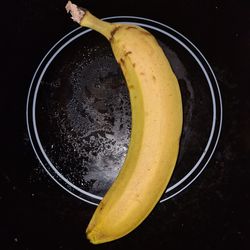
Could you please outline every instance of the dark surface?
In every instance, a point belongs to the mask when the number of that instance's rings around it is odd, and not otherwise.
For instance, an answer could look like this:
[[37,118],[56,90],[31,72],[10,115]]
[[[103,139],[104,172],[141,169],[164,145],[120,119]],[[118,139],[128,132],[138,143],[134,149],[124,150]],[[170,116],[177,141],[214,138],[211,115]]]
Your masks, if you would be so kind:
[[33,74],[40,61],[52,45],[68,32],[77,27],[67,16],[64,9],[65,1],[48,1],[35,0],[31,1],[14,1],[8,2],[12,18],[4,13],[7,7],[2,9],[3,26],[2,41],[4,50],[1,57],[4,63],[2,67],[1,99],[0,104],[1,114],[2,150],[0,170],[0,249],[65,249],[69,250],[98,248],[103,249],[126,249],[130,248],[179,249],[187,248],[198,249],[248,249],[250,241],[250,199],[249,195],[250,171],[249,163],[250,145],[249,123],[250,102],[248,98],[250,40],[250,5],[247,1],[176,1],[165,3],[165,1],[144,2],[136,1],[77,1],[100,17],[119,15],[133,15],[151,18],[171,26],[189,38],[201,51],[210,63],[217,77],[223,97],[224,116],[222,134],[216,152],[202,175],[184,192],[161,205],[158,205],[144,223],[128,236],[114,242],[98,246],[91,246],[85,238],[84,231],[95,207],[84,203],[65,192],[46,175],[36,159],[29,142],[25,122],[25,108],[28,89]]

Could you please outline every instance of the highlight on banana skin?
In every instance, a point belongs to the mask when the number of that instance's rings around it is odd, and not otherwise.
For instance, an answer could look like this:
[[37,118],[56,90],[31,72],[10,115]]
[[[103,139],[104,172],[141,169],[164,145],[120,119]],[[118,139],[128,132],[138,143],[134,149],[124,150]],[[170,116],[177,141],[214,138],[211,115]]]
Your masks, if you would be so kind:
[[177,79],[164,52],[153,35],[148,31],[138,26],[129,24],[117,24],[104,21],[91,14],[88,10],[81,8],[69,1],[66,6],[66,10],[71,14],[71,18],[81,26],[89,28],[103,35],[110,43],[114,56],[122,71],[129,91],[132,115],[132,125],[130,143],[125,161],[117,177],[96,209],[86,230],[86,235],[92,244],[100,244],[118,239],[128,234],[141,224],[147,217],[159,201],[168,184],[175,167],[179,150],[179,142],[182,130],[183,117],[181,93]]

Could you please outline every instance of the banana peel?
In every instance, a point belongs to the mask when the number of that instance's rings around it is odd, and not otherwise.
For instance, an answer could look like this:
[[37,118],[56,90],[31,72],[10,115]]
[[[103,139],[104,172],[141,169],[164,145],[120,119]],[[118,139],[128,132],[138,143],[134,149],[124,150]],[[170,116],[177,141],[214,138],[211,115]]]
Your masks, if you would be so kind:
[[132,126],[131,137],[128,152],[123,166],[118,176],[98,206],[86,230],[87,237],[94,245],[115,240],[124,236],[136,228],[149,214],[158,202],[168,184],[177,160],[179,149],[179,143],[182,130],[183,117],[181,93],[177,79],[172,70],[169,62],[154,36],[148,31],[136,25],[110,23],[99,19],[86,10],[73,4],[69,1],[66,6],[67,11],[71,13],[72,19],[84,27],[90,28],[98,32],[108,39],[112,48],[115,59],[119,64],[125,77],[130,97],[132,116]]

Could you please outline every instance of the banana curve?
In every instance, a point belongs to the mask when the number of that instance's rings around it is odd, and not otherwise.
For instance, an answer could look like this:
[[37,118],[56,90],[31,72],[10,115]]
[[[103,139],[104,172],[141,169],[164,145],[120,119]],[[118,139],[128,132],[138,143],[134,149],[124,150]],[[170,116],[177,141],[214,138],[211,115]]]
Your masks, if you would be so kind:
[[94,29],[105,36],[110,42],[115,58],[120,65],[126,80],[129,91],[132,111],[132,124],[131,139],[126,159],[122,168],[117,178],[100,203],[95,212],[86,230],[87,236],[92,243],[97,244],[115,240],[127,234],[137,227],[148,215],[152,210],[159,200],[169,181],[173,171],[178,155],[180,138],[182,127],[182,104],[180,90],[177,80],[165,55],[155,39],[148,31],[136,26],[121,24],[113,24],[99,20],[86,10],[84,15],[80,21],[80,25]]

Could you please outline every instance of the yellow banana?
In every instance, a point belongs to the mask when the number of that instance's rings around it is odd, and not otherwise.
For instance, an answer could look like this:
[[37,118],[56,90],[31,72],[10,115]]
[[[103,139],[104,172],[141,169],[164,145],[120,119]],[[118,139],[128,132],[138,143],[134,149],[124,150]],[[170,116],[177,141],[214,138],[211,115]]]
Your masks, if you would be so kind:
[[176,163],[179,149],[179,144],[182,128],[182,101],[178,82],[164,53],[154,37],[147,31],[138,26],[123,24],[115,24],[103,21],[95,17],[87,10],[78,7],[69,1],[66,8],[71,14],[74,21],[78,22],[81,26],[88,27],[104,35],[110,42],[114,55],[122,70],[126,80],[129,91],[132,114],[132,127],[131,138],[127,155],[123,166],[118,176],[98,206],[86,230],[88,239],[95,244],[103,243],[117,239],[127,234],[134,229],[147,217],[159,200],[167,186]]

